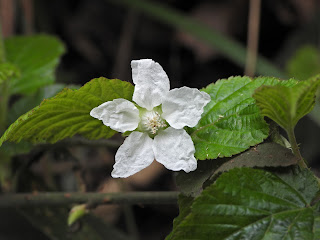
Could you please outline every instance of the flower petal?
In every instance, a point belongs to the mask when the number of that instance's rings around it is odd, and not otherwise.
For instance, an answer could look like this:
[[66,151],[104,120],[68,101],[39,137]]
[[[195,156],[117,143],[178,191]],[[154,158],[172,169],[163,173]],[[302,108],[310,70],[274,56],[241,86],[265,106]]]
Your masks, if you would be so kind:
[[153,149],[156,161],[157,161],[164,165],[168,169],[175,171],[183,170],[186,172],[194,171],[197,167],[197,161],[194,156],[195,148],[193,142],[190,137],[184,129],[175,129],[170,127],[160,132],[154,138],[153,145]]
[[95,118],[102,120],[105,125],[110,127],[110,128],[119,132],[133,131],[137,128],[140,120],[139,115],[139,111],[135,105],[131,102],[125,99],[118,98],[120,99],[115,99],[111,101],[106,102],[91,110],[90,115]]
[[150,165],[154,159],[154,155],[152,147],[153,141],[146,133],[138,132],[134,131],[125,140],[118,150],[115,156],[115,163],[113,167],[114,168],[111,174],[115,179],[121,177],[123,178],[128,177],[136,173]]
[[161,104],[164,96],[169,92],[170,86],[169,80],[167,75],[159,63],[155,62],[150,59],[143,59],[141,60],[135,60],[131,61],[132,73],[132,78],[135,85],[135,88],[133,96],[133,100],[140,106],[150,111],[155,107]]
[[185,126],[193,127],[197,124],[200,119],[203,112],[204,106],[211,101],[210,95],[195,88],[181,87],[169,91],[162,103],[162,117],[173,127],[177,129],[181,129]]

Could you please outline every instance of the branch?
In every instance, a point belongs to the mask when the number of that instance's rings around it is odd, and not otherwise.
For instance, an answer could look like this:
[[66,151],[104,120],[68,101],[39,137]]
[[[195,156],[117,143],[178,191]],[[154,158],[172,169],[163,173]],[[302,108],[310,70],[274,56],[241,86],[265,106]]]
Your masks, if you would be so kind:
[[76,204],[81,204],[86,203],[93,206],[104,204],[176,204],[177,202],[179,192],[173,191],[166,192],[134,192],[112,193],[91,193],[69,192],[71,193],[63,192],[32,193],[0,194],[0,208],[15,207],[24,207],[47,206],[58,206]]

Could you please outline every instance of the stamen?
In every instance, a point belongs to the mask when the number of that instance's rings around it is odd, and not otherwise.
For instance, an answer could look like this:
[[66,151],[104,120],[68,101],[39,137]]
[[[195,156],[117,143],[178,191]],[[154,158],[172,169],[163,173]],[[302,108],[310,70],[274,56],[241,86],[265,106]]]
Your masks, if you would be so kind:
[[166,127],[166,123],[165,122],[161,117],[159,113],[154,111],[149,111],[151,112],[147,112],[142,119],[142,123],[147,131],[149,131],[152,135],[156,134],[158,130],[164,127]]

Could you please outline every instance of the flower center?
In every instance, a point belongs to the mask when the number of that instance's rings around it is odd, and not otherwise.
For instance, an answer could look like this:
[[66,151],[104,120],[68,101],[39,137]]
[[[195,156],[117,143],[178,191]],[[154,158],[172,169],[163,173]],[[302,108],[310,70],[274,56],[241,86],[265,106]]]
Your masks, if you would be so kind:
[[156,134],[158,130],[167,126],[164,120],[163,120],[158,112],[151,110],[153,111],[147,111],[143,114],[141,118],[141,122],[143,129],[149,132],[154,135],[155,134]]

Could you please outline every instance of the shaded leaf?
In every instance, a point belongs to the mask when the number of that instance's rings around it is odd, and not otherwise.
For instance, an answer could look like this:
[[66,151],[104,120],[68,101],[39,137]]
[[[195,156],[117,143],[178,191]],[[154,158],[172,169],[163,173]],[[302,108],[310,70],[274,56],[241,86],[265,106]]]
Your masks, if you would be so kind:
[[290,76],[296,78],[300,80],[306,80],[311,77],[315,75],[320,73],[320,54],[319,50],[315,47],[311,45],[305,45],[297,50],[293,57],[291,58],[287,64],[287,71],[289,75]]
[[59,207],[37,207],[31,208],[19,209],[19,212],[23,214],[32,224],[46,235],[49,239],[70,240],[102,240],[107,239],[122,240],[131,239],[123,233],[99,219],[89,214],[83,217],[81,223],[77,226],[73,226],[73,228],[69,228],[67,223],[68,213],[67,208]]
[[10,108],[10,110],[8,114],[8,126],[12,123],[19,117],[30,110],[38,105],[45,99],[50,98],[54,96],[64,88],[67,87],[72,89],[76,89],[80,87],[77,87],[73,88],[73,86],[67,86],[64,84],[51,84],[53,85],[46,86],[38,89],[36,93],[26,96],[24,96],[17,100]]
[[[179,212],[179,216],[174,219],[173,224],[173,229],[177,229],[179,225],[184,219],[184,218],[188,216],[191,211],[191,206],[193,202],[194,198],[189,196],[186,196],[182,194],[180,194],[178,198]],[[172,231],[169,236],[166,237],[166,239],[169,239],[176,234]]]
[[[292,177],[292,181],[285,182],[283,179],[266,171],[248,168],[237,168],[222,174],[215,183],[205,189],[200,196],[196,198],[191,208],[191,213],[173,230],[174,234],[170,235],[170,240],[187,239],[212,239],[213,235],[215,240],[226,239],[251,239],[255,240],[266,239],[278,240],[287,239],[295,239],[314,240],[314,223],[316,212],[316,207],[311,206],[310,196],[315,196],[319,188],[316,180],[314,176],[310,171],[306,169]],[[299,192],[301,183],[305,186],[305,191]]]
[[60,56],[65,52],[64,46],[61,41],[54,37],[45,35],[36,35],[32,36],[17,36],[5,39],[6,59],[19,68],[21,73],[21,77],[15,77],[10,80],[9,85],[10,94],[14,94],[21,93],[25,94],[32,93],[40,87],[50,84],[54,82],[54,71],[59,61]]
[[7,130],[0,139],[0,145],[6,140],[18,142],[24,139],[33,143],[46,141],[52,143],[56,142],[65,138],[71,137],[76,134],[80,134],[87,138],[91,139],[108,138],[112,136],[115,132],[98,120],[90,116],[90,111],[95,107],[105,102],[110,101],[116,98],[122,98],[131,100],[133,92],[133,86],[129,83],[115,79],[111,80],[104,78],[98,78],[90,81],[78,90],[65,89],[56,96],[50,99],[44,101],[37,107],[18,118]]
[[4,81],[10,78],[14,77],[18,77],[20,76],[20,72],[18,68],[14,65],[10,63],[4,63],[0,64],[0,84]]
[[262,115],[267,116],[278,124],[288,132],[288,131],[292,130],[300,119],[312,110],[315,102],[315,94],[318,87],[320,83],[320,77],[316,78],[313,78],[307,81],[300,82],[295,86],[291,87],[281,86],[262,86],[261,88],[257,89],[253,96],[256,100],[258,106],[260,107]]
[[194,142],[196,150],[195,157],[200,160],[209,159],[215,159],[219,157],[228,157],[241,152],[263,141],[268,136],[269,130],[268,126],[261,115],[259,109],[256,105],[252,95],[255,89],[263,85],[279,85],[292,86],[298,83],[292,79],[285,81],[280,81],[279,79],[268,77],[260,77],[253,80],[248,77],[230,77],[230,78],[217,81],[215,84],[211,84],[203,90],[211,95],[211,102],[205,106],[204,112],[197,126],[190,130],[191,136]]
[[198,166],[196,170],[190,173],[186,173],[181,171],[177,173],[176,179],[176,183],[180,191],[184,194],[188,196],[198,196],[204,188],[204,183],[209,179],[214,180],[219,173],[235,168],[244,167],[284,167],[292,165],[297,164],[298,159],[292,154],[291,150],[284,147],[278,144],[274,143],[263,143],[259,145],[254,147],[234,157],[230,158],[217,159],[217,160],[198,161]]
[[228,158],[222,158],[222,159],[202,161],[198,161],[197,165],[197,169],[194,171],[187,173],[183,171],[179,171],[176,176],[175,181],[176,179],[176,184],[178,188],[181,193],[187,196],[192,196],[194,197],[199,195],[203,189],[203,184],[214,174],[215,170],[219,168],[223,163],[231,160]]
[[249,167],[285,167],[297,164],[298,158],[293,154],[291,150],[280,145],[276,143],[264,143],[252,148],[245,152],[235,157],[223,164],[215,171],[214,176],[219,173],[227,171],[234,168]]

